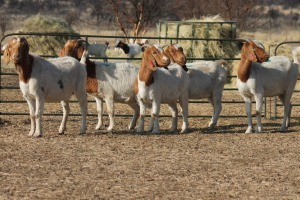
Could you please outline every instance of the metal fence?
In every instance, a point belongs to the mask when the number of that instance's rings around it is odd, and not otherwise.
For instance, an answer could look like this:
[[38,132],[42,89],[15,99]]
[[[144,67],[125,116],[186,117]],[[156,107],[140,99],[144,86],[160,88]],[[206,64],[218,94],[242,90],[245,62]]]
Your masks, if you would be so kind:
[[[0,62],[0,115],[28,115],[28,112],[10,112],[9,109],[3,109],[15,106],[19,104],[25,104],[26,102],[23,98],[13,99],[8,98],[4,99],[3,95],[6,91],[13,90],[19,90],[19,85],[8,85],[5,82],[4,77],[13,76],[17,76],[16,72],[4,72]],[[18,36],[51,37],[62,37],[77,38],[79,37],[88,41],[95,39],[104,39],[108,40],[125,39],[128,37],[120,36],[111,36],[89,35],[75,35],[56,33],[13,33],[4,36],[1,40],[1,48],[2,48],[4,40],[10,37]],[[158,41],[162,40],[170,44],[175,41],[180,43],[180,40],[204,40],[208,42],[214,41],[240,42],[243,40],[229,39],[215,39],[193,38],[182,38],[160,37],[138,37],[135,39],[146,39],[151,40]],[[276,118],[277,116],[277,106],[280,106],[280,104],[275,103],[274,117],[271,112],[271,107],[268,114],[269,103],[271,100],[268,101],[265,97],[264,102],[263,117]],[[226,99],[222,101],[223,105],[230,104],[244,104],[244,102],[239,95],[237,99]],[[238,60],[240,59],[236,58],[230,57],[232,58],[187,58],[188,61],[197,60],[214,60],[223,59],[231,61]],[[224,92],[234,93],[238,91],[237,87],[232,87],[232,85],[225,85]],[[210,103],[206,100],[190,100],[190,104],[207,104]],[[108,57],[108,61],[117,61],[121,60],[125,61],[129,58],[125,57]],[[246,117],[246,114],[244,113],[240,115],[225,115],[221,113],[220,117]],[[211,117],[211,115],[191,115],[188,117]],[[44,115],[62,115],[61,113],[45,112]],[[129,114],[116,114],[116,116],[125,117],[132,116]],[[50,55],[39,55],[45,57],[54,57],[56,56]],[[70,116],[79,116],[81,113],[74,113]],[[236,76],[231,76],[228,78],[236,79]],[[142,58],[134,58],[131,60],[139,60]],[[100,57],[95,57],[94,59],[103,59]],[[169,117],[169,115],[164,115],[161,117]],[[88,114],[94,116],[97,114]],[[73,103],[77,101],[71,101]]]

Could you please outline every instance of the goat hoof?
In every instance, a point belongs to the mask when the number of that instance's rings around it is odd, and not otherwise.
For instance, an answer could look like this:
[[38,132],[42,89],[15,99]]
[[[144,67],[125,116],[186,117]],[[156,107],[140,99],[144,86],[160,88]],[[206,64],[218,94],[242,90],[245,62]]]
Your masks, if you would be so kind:
[[173,133],[174,132],[178,132],[178,130],[176,129],[170,129],[167,131]]
[[64,135],[64,132],[60,132],[57,134],[61,135]]
[[210,122],[208,126],[208,128],[212,129],[215,128],[216,124],[217,123]]
[[281,128],[280,128],[279,132],[280,131],[282,133],[288,132],[287,131],[286,127],[285,129]]
[[152,134],[160,134],[160,131],[158,130],[154,130],[153,129]]
[[135,127],[129,127],[128,130],[133,131]]
[[36,137],[42,137],[44,135],[41,133],[35,133],[31,136]]
[[96,126],[95,128],[96,132],[98,130],[103,130],[105,128],[102,126]]
[[262,131],[262,127],[257,127],[255,132],[257,133],[261,133]]
[[252,133],[252,127],[248,127],[246,131],[244,132],[247,134]]
[[188,133],[188,130],[186,129],[183,130],[182,129],[180,133]]

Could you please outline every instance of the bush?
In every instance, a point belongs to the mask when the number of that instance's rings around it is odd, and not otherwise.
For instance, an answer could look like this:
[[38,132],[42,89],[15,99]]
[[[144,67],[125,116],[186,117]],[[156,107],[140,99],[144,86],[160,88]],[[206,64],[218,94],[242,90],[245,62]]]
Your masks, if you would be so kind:
[[[29,18],[25,20],[23,26],[19,32],[24,33],[33,33],[31,32],[40,33],[61,33],[73,35],[72,37],[78,37],[79,34],[74,31],[64,20],[48,16],[38,14]],[[38,54],[45,55],[51,55],[56,56],[65,43],[70,37],[68,36],[25,36],[30,45],[30,51]]]

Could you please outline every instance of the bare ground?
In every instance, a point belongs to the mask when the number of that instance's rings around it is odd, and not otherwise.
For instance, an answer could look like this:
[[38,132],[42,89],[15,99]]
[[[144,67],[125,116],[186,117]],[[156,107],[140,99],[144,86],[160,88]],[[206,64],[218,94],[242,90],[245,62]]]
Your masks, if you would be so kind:
[[[275,120],[263,119],[264,132],[260,134],[244,134],[246,127],[246,117],[233,117],[245,114],[243,104],[225,104],[217,128],[212,131],[207,128],[210,118],[202,117],[189,117],[190,129],[188,134],[170,133],[166,130],[170,124],[170,117],[160,118],[162,133],[158,135],[149,133],[139,134],[125,130],[131,118],[125,117],[116,117],[116,129],[112,134],[104,131],[93,131],[97,121],[95,116],[88,116],[88,133],[83,136],[79,135],[80,117],[76,116],[70,117],[65,135],[58,135],[58,128],[62,116],[43,116],[44,138],[34,138],[28,137],[30,127],[28,115],[0,115],[0,199],[300,199],[300,126],[298,112],[299,108],[294,108],[290,127],[288,133],[278,133],[281,119]],[[208,115],[212,112],[209,104],[190,104],[190,115]],[[16,112],[29,111],[26,104],[5,104],[1,105],[1,112],[6,111]],[[15,99],[21,93],[17,89],[15,95],[4,89],[1,93],[1,99]],[[60,104],[46,104],[45,112],[61,113]],[[236,101],[241,101],[240,96],[234,92],[224,92],[224,100],[229,100],[234,97]],[[116,114],[130,113],[129,108],[117,103]],[[89,110],[91,114],[95,114],[95,103],[89,103]],[[78,106],[71,106],[71,113],[77,112]],[[162,114],[168,114],[167,109],[163,107]],[[277,113],[281,117],[281,108]],[[106,124],[109,119],[105,118]]]

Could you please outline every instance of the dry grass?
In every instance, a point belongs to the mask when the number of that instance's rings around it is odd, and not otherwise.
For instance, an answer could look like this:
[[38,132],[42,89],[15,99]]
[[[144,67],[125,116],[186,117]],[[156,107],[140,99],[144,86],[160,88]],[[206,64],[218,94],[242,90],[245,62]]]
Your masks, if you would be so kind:
[[[24,21],[23,26],[17,31],[23,33],[33,32],[44,33],[63,33],[77,35],[77,33],[64,21],[60,19],[42,15],[39,14],[34,16],[30,17]],[[27,41],[30,43],[30,51],[38,54],[45,55],[57,55],[60,50],[63,46],[65,42],[69,39],[68,37],[54,36],[26,36]]]
[[[219,16],[206,17],[199,19],[191,19],[179,22],[179,27],[177,22],[167,22],[166,24],[162,23],[161,28],[160,36],[163,37],[166,35],[169,37],[188,38],[196,38],[219,39],[236,39],[236,28],[234,23],[232,26]],[[235,44],[230,42],[210,41],[198,41],[180,40],[179,43],[184,49],[187,56],[191,58],[229,58],[234,56],[238,51],[238,50]],[[176,31],[178,26],[178,32]]]

